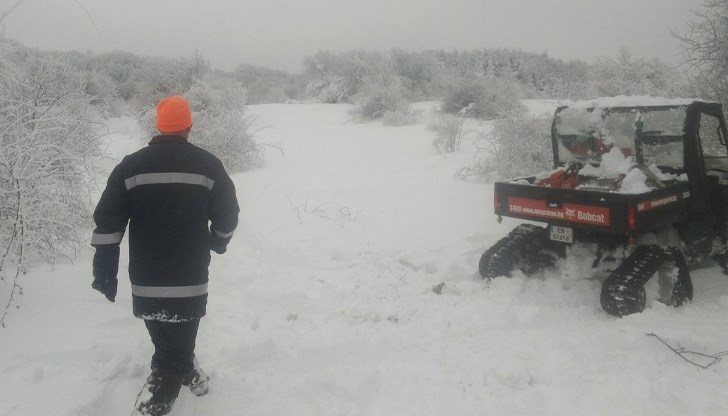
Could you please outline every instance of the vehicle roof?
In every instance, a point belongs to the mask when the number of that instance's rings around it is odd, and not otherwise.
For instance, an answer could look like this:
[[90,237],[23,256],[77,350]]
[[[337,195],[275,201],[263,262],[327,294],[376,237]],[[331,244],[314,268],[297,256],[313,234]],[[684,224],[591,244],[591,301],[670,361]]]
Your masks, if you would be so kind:
[[623,95],[612,97],[601,97],[587,100],[572,102],[565,105],[570,108],[606,108],[629,107],[642,107],[665,106],[686,106],[694,103],[709,104],[717,104],[717,103],[697,98],[670,98],[647,96],[627,96]]

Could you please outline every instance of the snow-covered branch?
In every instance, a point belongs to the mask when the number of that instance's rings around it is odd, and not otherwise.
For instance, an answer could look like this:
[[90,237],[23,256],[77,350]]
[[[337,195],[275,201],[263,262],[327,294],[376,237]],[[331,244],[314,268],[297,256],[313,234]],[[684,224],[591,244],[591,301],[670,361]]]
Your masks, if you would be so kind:
[[[694,351],[690,351],[679,345],[678,344],[675,348],[659,336],[654,333],[648,333],[647,335],[655,338],[681,358],[691,364],[703,369],[707,369],[721,361],[724,356],[728,355],[728,350],[712,354],[708,354]],[[700,359],[703,363],[698,362]]]

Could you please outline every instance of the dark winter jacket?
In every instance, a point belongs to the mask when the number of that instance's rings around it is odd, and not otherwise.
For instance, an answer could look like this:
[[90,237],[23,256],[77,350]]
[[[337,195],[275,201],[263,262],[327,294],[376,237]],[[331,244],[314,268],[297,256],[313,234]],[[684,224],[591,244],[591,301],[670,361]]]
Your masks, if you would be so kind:
[[129,222],[129,272],[132,288],[134,315],[141,318],[165,321],[183,321],[200,318],[206,314],[208,271],[211,250],[223,253],[237,225],[239,208],[233,183],[220,162],[214,155],[189,143],[183,137],[164,135],[154,137],[147,147],[125,157],[112,172],[94,214],[96,224],[91,243],[97,249],[93,261],[93,271],[95,279],[116,279],[119,257],[119,246]]

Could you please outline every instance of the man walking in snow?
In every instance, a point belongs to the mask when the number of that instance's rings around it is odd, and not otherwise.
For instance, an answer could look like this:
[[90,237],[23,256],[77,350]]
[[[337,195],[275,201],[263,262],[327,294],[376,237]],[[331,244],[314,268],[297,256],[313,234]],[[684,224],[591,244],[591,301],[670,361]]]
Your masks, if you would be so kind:
[[112,172],[94,213],[96,225],[91,242],[96,250],[93,260],[93,287],[113,303],[117,292],[117,277],[120,246],[128,221],[129,227],[129,275],[131,282],[134,316],[143,319],[155,348],[151,365],[152,371],[135,404],[138,415],[166,415],[171,409],[182,385],[187,385],[197,396],[207,394],[209,377],[197,366],[194,351],[199,322],[206,312],[208,273],[210,250],[223,255],[237,225],[239,208],[233,183],[217,157],[187,142],[192,124],[190,104],[180,95],[161,99],[156,108],[156,125],[161,134],[153,138],[147,147],[125,157]]

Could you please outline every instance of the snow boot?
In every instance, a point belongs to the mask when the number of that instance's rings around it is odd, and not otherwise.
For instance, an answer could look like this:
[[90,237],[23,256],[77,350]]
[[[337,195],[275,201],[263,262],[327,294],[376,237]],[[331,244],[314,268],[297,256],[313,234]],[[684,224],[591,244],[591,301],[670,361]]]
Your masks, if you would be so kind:
[[184,386],[188,386],[193,394],[197,396],[203,396],[209,392],[209,384],[210,378],[199,365],[199,364],[196,358],[194,360],[194,370],[185,375],[182,382]]
[[151,373],[138,396],[133,415],[146,416],[160,416],[167,415],[171,410],[182,386],[183,378],[181,374],[173,370],[158,367],[153,369]]

